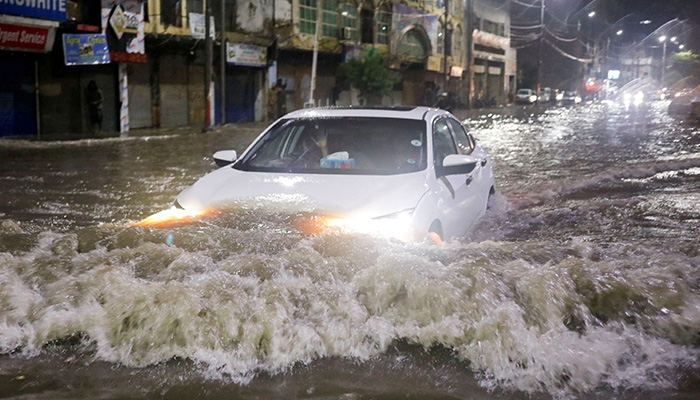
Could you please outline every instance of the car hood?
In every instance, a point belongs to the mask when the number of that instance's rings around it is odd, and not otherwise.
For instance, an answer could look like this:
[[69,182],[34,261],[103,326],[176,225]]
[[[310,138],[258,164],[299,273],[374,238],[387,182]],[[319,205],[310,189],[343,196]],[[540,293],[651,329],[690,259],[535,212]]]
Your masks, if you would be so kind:
[[255,204],[262,204],[271,201],[302,205],[304,210],[311,210],[338,215],[354,215],[372,218],[414,208],[420,199],[428,190],[426,179],[426,171],[395,175],[345,175],[323,174],[299,174],[241,171],[228,166],[214,171],[203,177],[178,195],[177,201],[182,208],[195,210],[215,208],[234,201],[264,197],[266,201]]

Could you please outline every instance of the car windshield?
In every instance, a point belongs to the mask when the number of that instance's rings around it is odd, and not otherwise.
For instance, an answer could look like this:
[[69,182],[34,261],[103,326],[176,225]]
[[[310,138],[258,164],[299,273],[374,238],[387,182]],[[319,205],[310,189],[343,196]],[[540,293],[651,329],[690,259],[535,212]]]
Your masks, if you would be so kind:
[[521,89],[519,90],[518,90],[517,94],[522,95],[528,95],[532,92],[528,89]]
[[343,118],[306,119],[292,119],[282,120],[265,134],[234,168],[247,171],[329,174],[351,174],[388,175],[415,172],[426,168],[426,125],[424,121],[392,118]]

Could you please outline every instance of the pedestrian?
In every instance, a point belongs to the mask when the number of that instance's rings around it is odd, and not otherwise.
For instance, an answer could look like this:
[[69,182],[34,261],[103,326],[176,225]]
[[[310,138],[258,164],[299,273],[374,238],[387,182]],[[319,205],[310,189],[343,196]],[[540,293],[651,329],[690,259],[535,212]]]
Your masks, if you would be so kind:
[[268,120],[276,120],[278,115],[277,104],[277,96],[279,88],[275,82],[270,88],[268,96]]
[[94,133],[98,133],[102,131],[103,112],[102,111],[103,96],[101,91],[94,80],[92,80],[88,83],[87,90],[87,97],[89,109],[89,116],[91,124],[91,131]]
[[276,85],[278,88],[276,93],[277,99],[276,97],[277,109],[277,118],[281,117],[287,113],[286,100],[287,102],[285,88],[286,90],[286,83],[282,79],[278,79]]

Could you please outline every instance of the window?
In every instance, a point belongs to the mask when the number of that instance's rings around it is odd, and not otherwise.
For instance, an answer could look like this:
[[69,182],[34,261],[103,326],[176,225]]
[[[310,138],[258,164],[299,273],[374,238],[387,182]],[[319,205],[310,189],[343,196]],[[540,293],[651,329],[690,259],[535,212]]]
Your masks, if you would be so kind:
[[452,55],[456,56],[457,57],[461,57],[462,53],[462,46],[463,32],[461,26],[458,25],[454,33],[452,38],[453,40],[453,45],[452,49],[453,49]]
[[461,154],[471,154],[474,148],[474,146],[462,124],[455,120],[451,119],[447,119],[447,122],[452,130],[452,131],[457,142],[458,147]]
[[337,0],[322,0],[323,7],[322,16],[322,36],[326,37],[337,38],[338,36],[337,18],[338,8],[338,4]]
[[442,160],[448,155],[453,154],[457,154],[457,150],[454,143],[451,133],[445,118],[441,118],[434,123],[433,142],[433,146],[434,164],[438,167],[442,167]]
[[343,39],[357,40],[357,9],[356,5],[346,2],[342,2],[341,7],[342,27],[345,32],[349,32],[349,35],[344,35]]
[[161,0],[161,12],[160,10],[161,18],[161,23],[165,25],[170,25],[178,27],[182,27],[181,12],[181,0]]
[[316,33],[317,7],[317,0],[300,0],[299,5],[300,31],[301,33],[314,34]]
[[366,8],[362,8],[361,13],[361,42],[370,44],[374,43],[374,10]]
[[386,4],[381,7],[377,13],[377,43],[387,45],[389,44],[389,37],[391,22],[391,10]]
[[426,154],[425,125],[423,121],[402,119],[349,117],[348,118],[298,119],[290,119],[281,121],[267,132],[246,157],[234,165],[236,169],[248,171],[291,173],[391,175],[415,172],[426,169]]

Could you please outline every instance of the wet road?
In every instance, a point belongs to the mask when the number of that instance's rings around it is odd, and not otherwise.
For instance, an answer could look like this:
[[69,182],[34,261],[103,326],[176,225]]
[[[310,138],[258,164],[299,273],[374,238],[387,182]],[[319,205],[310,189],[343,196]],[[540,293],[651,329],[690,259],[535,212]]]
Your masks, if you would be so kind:
[[162,231],[127,225],[171,205],[178,192],[215,167],[209,155],[223,147],[242,151],[260,127],[233,127],[205,134],[51,143],[0,142],[0,397],[31,399],[216,398],[390,399],[399,398],[542,398],[574,396],[581,398],[696,398],[700,393],[700,252],[700,127],[668,115],[665,102],[655,102],[633,111],[611,103],[542,110],[522,106],[494,114],[464,116],[474,135],[493,158],[498,192],[494,208],[461,242],[439,247],[421,243],[407,244],[356,235],[304,236],[290,227],[290,215],[274,204],[239,206],[216,218]]

